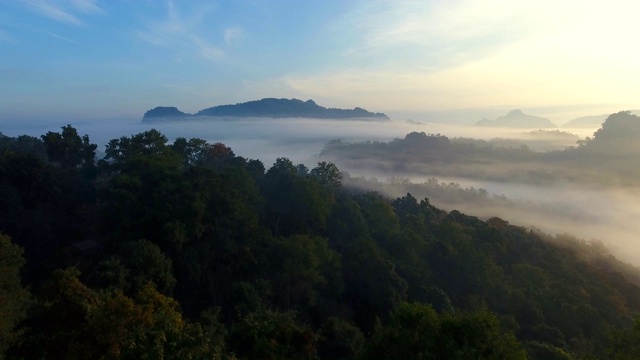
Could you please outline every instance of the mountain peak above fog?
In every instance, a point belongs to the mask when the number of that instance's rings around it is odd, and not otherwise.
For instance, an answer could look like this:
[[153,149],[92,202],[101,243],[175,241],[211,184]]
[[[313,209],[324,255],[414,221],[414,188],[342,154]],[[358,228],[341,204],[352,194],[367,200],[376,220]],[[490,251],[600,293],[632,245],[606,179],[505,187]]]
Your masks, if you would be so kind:
[[143,118],[142,122],[151,122],[161,120],[178,120],[191,119],[199,117],[246,117],[269,118],[303,118],[326,119],[352,119],[382,121],[390,120],[385,113],[374,113],[358,107],[351,109],[326,108],[318,105],[312,100],[303,101],[298,99],[287,99],[265,98],[263,99],[230,105],[219,105],[201,110],[192,115],[182,112],[174,107],[157,107],[146,112]]
[[557,128],[557,126],[548,119],[546,118],[530,115],[524,113],[519,109],[513,109],[505,115],[494,120],[490,120],[485,118],[476,123],[475,126],[496,127],[519,128]]

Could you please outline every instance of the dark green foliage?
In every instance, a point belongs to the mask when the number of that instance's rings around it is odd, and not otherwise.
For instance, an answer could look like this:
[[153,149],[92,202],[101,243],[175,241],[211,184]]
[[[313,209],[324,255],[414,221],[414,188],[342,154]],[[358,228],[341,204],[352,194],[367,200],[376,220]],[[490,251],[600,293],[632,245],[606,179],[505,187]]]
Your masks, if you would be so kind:
[[46,151],[50,161],[59,164],[64,168],[83,167],[93,166],[94,162],[95,152],[97,145],[90,143],[88,135],[80,137],[75,128],[70,125],[62,126],[62,133],[49,132],[41,137],[46,147]]
[[296,359],[305,360],[313,357],[316,352],[318,337],[309,327],[298,323],[294,311],[282,312],[260,309],[243,316],[231,329],[230,340],[232,346],[237,352],[239,359],[263,359],[267,360],[286,359]]
[[263,181],[263,193],[266,201],[265,218],[267,225],[275,235],[287,235],[313,232],[318,233],[324,230],[333,200],[330,191],[314,178],[308,178],[304,176],[299,176],[298,170],[289,159],[279,158],[267,172]]
[[2,359],[5,352],[10,345],[19,339],[20,333],[15,330],[17,323],[25,318],[30,296],[29,292],[22,284],[20,272],[25,263],[22,249],[16,245],[12,243],[10,238],[5,235],[0,233],[0,359]]
[[329,248],[326,239],[304,235],[294,235],[287,238],[276,238],[267,245],[266,255],[267,267],[265,271],[272,283],[273,303],[278,307],[284,309],[290,309],[307,308],[315,305],[320,301],[336,301],[342,293],[343,287],[339,254]]
[[525,347],[527,351],[530,360],[573,360],[574,358],[568,353],[560,348],[554,346],[549,344],[536,342],[528,342]]
[[502,332],[498,321],[495,316],[487,312],[479,312],[466,314],[462,313],[438,315],[429,305],[414,303],[401,303],[391,314],[387,324],[377,324],[363,359],[510,359],[527,359],[526,353],[512,334]]
[[439,336],[440,319],[437,313],[429,305],[401,303],[392,311],[387,325],[382,325],[379,321],[376,325],[363,359],[436,359],[435,347]]
[[341,186],[342,175],[337,167],[333,163],[329,163],[325,161],[323,161],[318,163],[318,164],[315,168],[311,170],[310,175],[314,178],[323,186],[334,191],[339,189]]
[[34,358],[81,359],[224,359],[223,344],[216,340],[215,326],[186,322],[179,311],[176,301],[157,292],[152,285],[145,285],[131,298],[118,291],[97,292],[85,286],[78,278],[79,272],[73,269],[55,271],[52,279],[44,285],[26,325],[26,331],[22,343],[13,349],[15,357]]
[[387,313],[402,301],[406,299],[407,282],[396,273],[394,264],[374,242],[369,239],[358,239],[342,251],[342,265],[345,284],[345,299],[353,312],[355,321],[366,332],[372,328],[376,317]]
[[321,359],[351,359],[358,358],[363,349],[365,342],[365,338],[360,329],[356,326],[342,319],[334,317],[329,317],[323,324],[320,329],[320,342],[318,346],[318,354]]
[[636,319],[635,323],[632,328],[614,333],[612,343],[609,352],[610,357],[615,360],[631,360],[640,358],[640,319]]
[[154,284],[155,288],[159,291],[165,294],[171,294],[175,285],[176,280],[173,274],[172,262],[160,249],[156,244],[146,240],[138,240],[124,243],[120,246],[117,254],[102,261],[98,265],[98,270],[96,273],[97,282],[106,287],[113,287],[129,293],[136,293],[148,283]]
[[48,157],[45,143],[39,138],[26,135],[21,135],[15,138],[6,136],[0,134],[0,153],[7,151],[32,155],[46,161]]
[[64,169],[50,164],[35,156],[23,153],[3,152],[0,156],[0,230],[10,236],[14,242],[24,248],[26,257],[30,260],[27,263],[27,276],[32,281],[41,281],[43,272],[50,271],[74,261],[72,254],[72,244],[87,240],[93,232],[93,224],[87,223],[93,212],[93,204],[86,204],[95,200],[95,192],[90,179],[86,179],[75,169]]

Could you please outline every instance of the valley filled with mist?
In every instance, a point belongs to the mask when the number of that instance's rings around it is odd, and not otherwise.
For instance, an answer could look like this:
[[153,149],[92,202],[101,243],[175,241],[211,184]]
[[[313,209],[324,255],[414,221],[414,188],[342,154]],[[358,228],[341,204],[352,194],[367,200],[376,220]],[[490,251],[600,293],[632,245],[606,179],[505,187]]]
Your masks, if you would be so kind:
[[[103,122],[82,122],[75,125],[80,133],[88,133],[96,144],[98,157],[104,156],[103,148],[111,139],[134,134],[156,128],[170,139],[199,137],[213,143],[220,142],[232,148],[237,154],[262,161],[266,166],[283,156],[311,168],[319,161],[332,161],[345,173],[345,185],[378,192],[393,198],[410,193],[420,199],[426,197],[434,204],[446,210],[457,210],[486,219],[495,215],[518,225],[542,230],[551,234],[569,233],[584,239],[602,241],[616,255],[636,265],[640,254],[635,245],[635,235],[640,229],[634,220],[640,215],[638,187],[637,146],[637,118],[632,114],[618,113],[605,123],[608,117],[596,117],[607,126],[551,129],[536,129],[500,127],[492,128],[474,126],[471,120],[467,126],[411,121],[367,122],[341,119],[210,117],[149,123],[136,120]],[[22,134],[34,136],[56,129],[53,124],[44,123],[30,128],[11,127],[5,134],[15,136]]]

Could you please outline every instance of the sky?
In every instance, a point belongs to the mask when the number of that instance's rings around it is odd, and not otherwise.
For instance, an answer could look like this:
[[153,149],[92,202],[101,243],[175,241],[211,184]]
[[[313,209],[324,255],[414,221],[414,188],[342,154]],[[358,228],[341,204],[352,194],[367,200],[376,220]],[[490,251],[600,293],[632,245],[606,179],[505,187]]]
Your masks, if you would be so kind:
[[632,0],[585,1],[571,0],[423,0],[419,1],[345,0],[240,0],[234,1],[160,0],[0,0],[0,120],[26,122],[50,118],[76,120],[141,118],[145,111],[156,106],[175,106],[188,113],[216,105],[249,101],[267,97],[311,99],[326,107],[353,108],[357,106],[398,118],[458,114],[472,123],[483,117],[497,117],[516,107],[537,116],[548,116],[557,123],[576,117],[640,108],[640,49],[637,45],[637,17],[640,12],[640,2]]

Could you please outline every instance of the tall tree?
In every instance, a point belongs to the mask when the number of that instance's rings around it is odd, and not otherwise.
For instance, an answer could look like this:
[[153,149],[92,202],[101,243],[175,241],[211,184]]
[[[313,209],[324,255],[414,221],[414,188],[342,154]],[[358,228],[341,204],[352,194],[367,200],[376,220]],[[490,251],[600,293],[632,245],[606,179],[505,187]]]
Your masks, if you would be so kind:
[[88,135],[80,136],[75,128],[70,125],[62,126],[62,133],[49,132],[41,137],[45,144],[46,151],[50,161],[60,164],[63,168],[86,167],[94,166],[95,152],[97,145],[90,143]]

